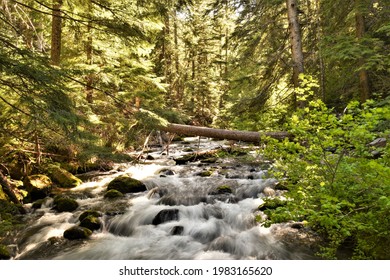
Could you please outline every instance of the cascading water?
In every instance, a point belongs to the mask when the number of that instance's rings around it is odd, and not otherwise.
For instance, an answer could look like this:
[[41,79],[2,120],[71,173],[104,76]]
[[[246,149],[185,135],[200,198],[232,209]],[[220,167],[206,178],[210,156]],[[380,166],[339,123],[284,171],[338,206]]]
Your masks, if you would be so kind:
[[[256,223],[255,217],[262,214],[257,210],[266,195],[279,195],[273,189],[276,180],[263,178],[265,171],[260,168],[237,162],[233,159],[221,159],[213,164],[196,162],[184,165],[176,165],[171,158],[157,152],[152,154],[154,159],[140,165],[119,166],[116,171],[99,176],[90,182],[86,182],[71,191],[71,195],[77,198],[80,207],[74,212],[57,213],[51,209],[53,199],[48,199],[41,208],[30,213],[31,222],[28,228],[19,233],[15,240],[16,259],[196,259],[291,259],[312,258],[306,251],[288,245],[279,238],[275,227],[265,228]],[[103,227],[86,240],[67,240],[62,237],[65,230],[79,223],[78,218],[81,212],[90,209],[103,212]],[[147,187],[148,191],[112,200],[104,199],[103,194],[107,184],[115,177],[126,173],[136,179],[142,180]],[[203,140],[198,148],[197,138],[193,138],[191,144],[193,148],[210,149],[220,146],[221,142]],[[171,146],[171,157],[179,156],[184,146],[176,144]],[[199,176],[199,170],[212,170],[210,177]],[[229,187],[229,191],[223,192],[216,191],[219,186]],[[284,230],[282,224],[279,229]]]

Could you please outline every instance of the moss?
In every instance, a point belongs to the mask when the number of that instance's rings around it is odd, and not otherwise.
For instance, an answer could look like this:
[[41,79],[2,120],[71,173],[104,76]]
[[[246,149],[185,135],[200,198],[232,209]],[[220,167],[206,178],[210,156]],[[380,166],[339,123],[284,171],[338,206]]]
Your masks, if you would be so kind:
[[47,170],[49,175],[54,182],[57,183],[60,187],[67,188],[72,188],[76,187],[82,183],[82,181],[69,172],[64,169],[63,169],[58,166],[54,165],[50,165]]
[[212,175],[213,171],[211,170],[207,170],[205,171],[204,171],[197,173],[197,176],[204,177],[210,177]]
[[79,226],[75,226],[73,227],[68,229],[63,233],[64,238],[71,240],[80,239],[85,239],[92,235],[92,231],[90,229]]
[[99,212],[94,210],[87,210],[83,212],[79,217],[79,221],[81,221],[87,217],[87,216],[100,217],[103,215]]
[[112,199],[115,198],[123,197],[125,195],[119,191],[112,189],[113,190],[109,190],[105,193],[104,198]]
[[11,256],[6,246],[0,244],[0,260],[7,260],[11,258]]
[[268,199],[265,199],[264,203],[257,208],[262,211],[269,210],[273,210],[279,207],[286,206],[287,202],[286,200],[281,200],[277,198]]
[[119,176],[111,181],[108,185],[107,189],[110,190],[116,190],[122,193],[131,193],[142,192],[147,190],[145,185],[140,181],[124,175],[125,176]]
[[54,209],[58,211],[59,212],[71,212],[77,209],[79,205],[78,205],[77,201],[71,198],[64,196],[56,196],[54,200]]
[[99,218],[92,215],[90,215],[86,217],[81,221],[80,226],[83,227],[87,228],[93,231],[94,230],[99,230],[102,225],[102,223]]
[[31,199],[32,200],[42,199],[50,194],[52,187],[52,182],[50,178],[48,176],[40,174],[35,174],[37,175],[32,175],[25,178],[23,183],[26,188],[27,192],[28,192]]

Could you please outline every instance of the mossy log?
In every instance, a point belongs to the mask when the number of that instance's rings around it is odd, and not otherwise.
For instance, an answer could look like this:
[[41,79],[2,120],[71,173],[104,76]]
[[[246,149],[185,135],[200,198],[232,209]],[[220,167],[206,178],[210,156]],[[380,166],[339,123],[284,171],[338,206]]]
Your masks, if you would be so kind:
[[289,138],[293,136],[290,133],[281,131],[282,132],[260,132],[246,131],[232,130],[220,129],[204,127],[185,125],[170,123],[164,127],[160,127],[161,130],[181,135],[197,136],[201,136],[219,139],[233,140],[240,141],[255,143],[260,143],[263,137],[269,137],[281,140],[285,138]]

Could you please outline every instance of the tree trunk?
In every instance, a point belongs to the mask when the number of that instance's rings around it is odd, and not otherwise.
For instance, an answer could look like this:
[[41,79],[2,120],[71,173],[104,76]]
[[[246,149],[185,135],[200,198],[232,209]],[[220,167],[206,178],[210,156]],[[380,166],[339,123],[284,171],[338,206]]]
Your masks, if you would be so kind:
[[[87,58],[86,62],[89,66],[93,64],[93,45],[92,28],[92,24],[91,20],[89,20],[87,26],[87,39],[85,48],[86,52],[86,58]],[[94,103],[93,102],[93,91],[94,75],[95,74],[91,73],[86,75],[86,85],[85,89],[86,95],[86,101],[90,104]],[[88,13],[89,17],[92,17],[92,1],[88,0]]]
[[[299,22],[298,17],[298,13],[297,0],[286,0],[288,14],[288,18],[290,34],[291,49],[293,65],[293,82],[296,89],[300,84],[299,79],[299,75],[304,72],[304,61],[302,47],[302,41]],[[298,101],[295,93],[294,95],[294,106],[295,108],[299,107],[303,107],[303,103]]]
[[176,124],[171,123],[164,127],[160,128],[161,130],[181,135],[198,136],[203,136],[212,138],[232,140],[248,142],[255,143],[260,143],[262,137],[269,137],[281,140],[285,138],[291,137],[292,135],[286,132],[262,132],[242,131],[234,130],[218,129],[203,127],[186,125]]
[[[362,103],[366,102],[370,95],[370,91],[368,73],[366,69],[364,69],[365,59],[361,57],[358,61],[359,73],[359,83],[360,99],[361,103]],[[357,7],[356,6],[357,10],[355,17],[356,23],[356,35],[359,41],[364,37],[365,31],[365,20],[364,16],[362,12],[359,12],[359,7]],[[359,5],[359,1],[357,0],[356,1],[356,5]]]
[[62,24],[62,14],[61,9],[63,2],[63,0],[53,0],[52,22],[52,26],[51,51],[51,64],[54,65],[58,66],[60,63],[61,46]]
[[20,204],[19,200],[18,199],[14,193],[10,184],[9,183],[7,178],[3,174],[1,170],[0,171],[0,184],[2,187],[5,194],[7,194],[7,195],[12,202],[16,204]]

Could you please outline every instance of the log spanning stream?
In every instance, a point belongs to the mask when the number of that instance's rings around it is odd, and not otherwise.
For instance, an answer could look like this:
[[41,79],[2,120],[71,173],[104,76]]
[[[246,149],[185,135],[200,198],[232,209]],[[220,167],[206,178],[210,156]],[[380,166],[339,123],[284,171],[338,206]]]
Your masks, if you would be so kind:
[[[161,155],[161,150],[149,153],[153,157],[140,164],[118,165],[113,171],[105,173],[87,174],[91,177],[78,187],[71,190],[69,194],[78,200],[79,206],[74,212],[58,213],[52,209],[53,200],[47,199],[40,209],[29,209],[29,224],[24,230],[20,231],[14,239],[15,259],[156,259],[307,259],[313,256],[309,247],[298,241],[302,234],[302,230],[292,227],[290,223],[275,225],[269,228],[262,227],[256,220],[256,216],[265,215],[257,209],[266,196],[281,196],[282,192],[274,189],[276,181],[265,177],[266,171],[260,165],[249,162],[245,163],[236,158],[219,158],[215,163],[197,161],[178,166],[172,158],[183,156],[185,149],[202,150],[216,149],[224,143],[203,139],[198,144],[198,138],[189,138],[187,143],[175,143],[171,145],[169,155]],[[86,210],[96,210],[102,213],[102,226],[86,240],[67,240],[63,236],[65,230],[79,223],[78,216]],[[128,194],[122,198],[108,199],[103,196],[107,185],[113,178],[125,174],[142,181],[147,186],[147,191],[135,194]],[[228,186],[232,192],[220,192],[216,191],[219,186]],[[207,177],[201,176],[204,171],[209,172]]]

